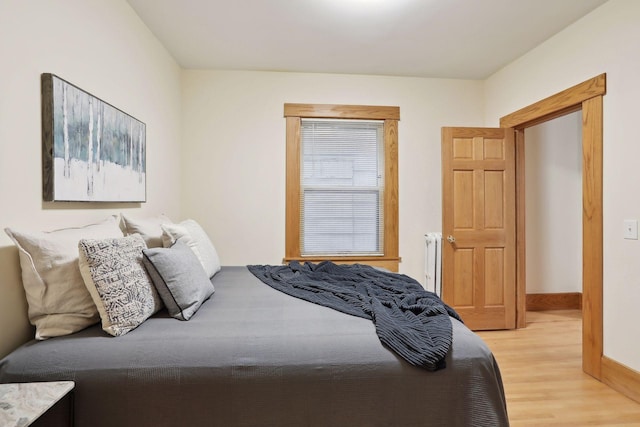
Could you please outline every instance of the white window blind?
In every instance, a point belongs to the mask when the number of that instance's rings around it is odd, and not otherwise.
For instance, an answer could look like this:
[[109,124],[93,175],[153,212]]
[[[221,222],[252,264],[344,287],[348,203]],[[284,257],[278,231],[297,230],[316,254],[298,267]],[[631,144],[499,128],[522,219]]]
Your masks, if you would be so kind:
[[301,119],[301,255],[383,255],[384,151],[384,121],[345,120],[341,119]]

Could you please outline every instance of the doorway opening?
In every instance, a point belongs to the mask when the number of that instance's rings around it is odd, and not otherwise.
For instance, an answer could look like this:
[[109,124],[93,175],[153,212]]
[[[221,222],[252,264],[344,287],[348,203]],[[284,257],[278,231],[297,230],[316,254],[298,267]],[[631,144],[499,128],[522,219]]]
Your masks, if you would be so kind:
[[582,111],[582,326],[582,366],[584,372],[600,380],[602,376],[603,328],[603,206],[602,198],[603,184],[602,176],[603,132],[603,97],[606,92],[606,75],[602,74],[501,118],[500,126],[506,128],[514,128],[516,133],[516,296],[517,327],[526,326],[526,232],[525,153],[525,129],[577,111]]
[[581,310],[582,292],[582,223],[581,219],[582,205],[582,121],[581,110],[525,129],[526,223],[527,236],[526,243],[526,278],[527,312],[555,310]]

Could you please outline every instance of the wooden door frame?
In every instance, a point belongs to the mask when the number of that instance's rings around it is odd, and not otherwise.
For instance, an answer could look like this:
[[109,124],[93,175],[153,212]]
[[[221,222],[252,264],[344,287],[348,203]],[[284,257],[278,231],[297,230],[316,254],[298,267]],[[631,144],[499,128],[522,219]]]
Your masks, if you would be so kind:
[[524,129],[576,111],[582,111],[582,182],[583,208],[582,223],[583,227],[582,250],[582,362],[583,371],[597,379],[602,380],[603,337],[603,97],[606,93],[606,74],[602,74],[501,118],[500,127],[513,127],[516,132],[516,299],[517,327],[526,327],[526,253],[525,218],[525,182]]

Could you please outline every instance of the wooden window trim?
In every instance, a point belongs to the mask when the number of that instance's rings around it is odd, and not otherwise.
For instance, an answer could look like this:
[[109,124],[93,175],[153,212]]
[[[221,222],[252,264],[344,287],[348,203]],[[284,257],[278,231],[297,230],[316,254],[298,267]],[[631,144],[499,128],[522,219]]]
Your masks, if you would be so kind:
[[[398,197],[398,135],[399,107],[350,105],[316,104],[292,104],[288,103],[283,106],[286,120],[286,202],[285,253],[284,262],[297,261],[319,262],[327,260],[345,264],[360,263],[386,268],[392,271],[397,271],[401,260],[399,256]],[[384,120],[385,174],[384,203],[384,241],[383,256],[302,256],[300,245],[300,222],[301,216],[300,203],[300,127],[302,118],[360,119],[371,120]]]

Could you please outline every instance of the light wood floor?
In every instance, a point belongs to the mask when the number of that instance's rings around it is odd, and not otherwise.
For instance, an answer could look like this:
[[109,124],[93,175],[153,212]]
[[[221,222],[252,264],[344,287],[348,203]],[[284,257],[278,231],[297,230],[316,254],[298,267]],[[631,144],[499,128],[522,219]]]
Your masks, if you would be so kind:
[[494,352],[503,377],[511,426],[640,426],[640,404],[624,396],[582,372],[581,367],[581,312],[577,310],[559,310],[542,312],[527,312],[527,328],[510,331],[491,331],[477,332]]

